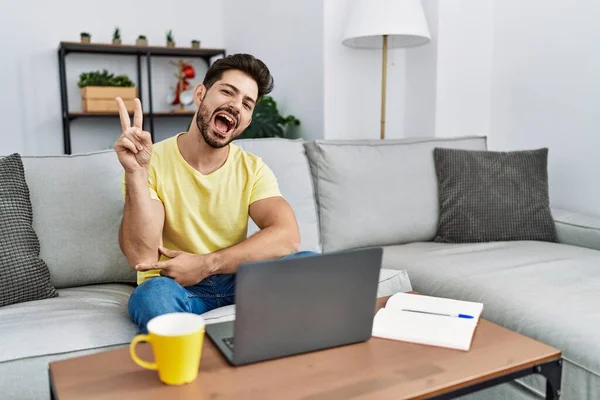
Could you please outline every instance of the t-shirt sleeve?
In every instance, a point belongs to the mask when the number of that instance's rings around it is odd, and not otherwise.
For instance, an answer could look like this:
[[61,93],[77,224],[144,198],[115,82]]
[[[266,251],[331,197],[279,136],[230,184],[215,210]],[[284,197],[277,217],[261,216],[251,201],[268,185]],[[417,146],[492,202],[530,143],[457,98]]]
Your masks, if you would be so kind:
[[252,189],[250,199],[250,204],[259,200],[271,197],[282,196],[279,187],[277,179],[271,169],[261,160],[258,164],[255,176],[255,180]]
[[[156,173],[154,168],[150,167],[148,175],[149,177],[148,182],[148,186],[151,198],[160,201],[157,191],[156,178]],[[122,178],[122,184],[121,186],[123,197],[125,197],[126,193],[125,173],[123,171]]]

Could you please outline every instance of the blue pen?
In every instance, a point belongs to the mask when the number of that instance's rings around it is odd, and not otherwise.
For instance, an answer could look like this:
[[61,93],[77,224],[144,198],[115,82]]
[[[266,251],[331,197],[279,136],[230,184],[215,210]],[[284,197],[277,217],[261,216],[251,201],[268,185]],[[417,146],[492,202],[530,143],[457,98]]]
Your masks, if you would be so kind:
[[451,317],[469,319],[473,319],[474,317],[470,315],[464,314],[451,314],[441,313],[431,312],[416,310],[407,309],[403,309],[403,311],[428,314],[435,315]]

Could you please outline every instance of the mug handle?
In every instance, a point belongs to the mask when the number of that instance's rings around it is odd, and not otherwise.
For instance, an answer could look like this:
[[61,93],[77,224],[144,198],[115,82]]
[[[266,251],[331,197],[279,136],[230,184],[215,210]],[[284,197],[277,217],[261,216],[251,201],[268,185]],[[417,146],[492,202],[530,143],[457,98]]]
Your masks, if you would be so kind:
[[146,342],[151,343],[150,336],[145,334],[136,335],[130,344],[130,354],[133,361],[141,367],[152,370],[157,370],[157,366],[156,363],[147,362],[139,358],[135,352],[136,345],[140,342]]

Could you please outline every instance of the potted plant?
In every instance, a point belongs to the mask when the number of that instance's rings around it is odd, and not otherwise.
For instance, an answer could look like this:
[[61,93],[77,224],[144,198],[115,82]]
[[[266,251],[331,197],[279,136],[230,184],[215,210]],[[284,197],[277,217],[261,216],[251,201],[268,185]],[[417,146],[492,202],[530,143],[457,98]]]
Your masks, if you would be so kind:
[[191,46],[192,48],[196,48],[196,49],[200,48],[200,41],[198,40],[192,40],[191,42]]
[[172,30],[169,30],[166,35],[166,43],[167,47],[175,47],[175,42],[173,37]]
[[116,27],[113,33],[113,37],[112,41],[113,45],[119,45],[121,44],[121,40],[120,31],[119,27]]
[[79,77],[78,86],[81,90],[82,108],[82,112],[113,112],[118,111],[116,103],[114,99],[121,96],[129,112],[134,110],[134,100],[137,96],[137,90],[130,78],[126,75],[117,75],[110,73],[105,69],[102,71],[82,72]]
[[139,46],[147,46],[148,44],[148,42],[146,36],[142,35],[139,35],[136,41],[136,45]]
[[87,32],[81,32],[80,35],[80,39],[81,43],[90,43],[91,41],[91,35]]
[[291,137],[289,128],[300,125],[300,121],[292,115],[285,116],[281,115],[278,109],[276,101],[270,96],[264,96],[257,104],[253,112],[252,122],[240,137],[240,139],[249,138],[257,138],[278,137],[282,138]]

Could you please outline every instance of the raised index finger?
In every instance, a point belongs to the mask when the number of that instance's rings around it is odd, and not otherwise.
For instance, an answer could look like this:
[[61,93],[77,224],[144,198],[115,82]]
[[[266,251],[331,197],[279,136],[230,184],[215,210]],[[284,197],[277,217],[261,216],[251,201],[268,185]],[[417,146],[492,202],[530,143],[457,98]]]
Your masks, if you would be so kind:
[[143,117],[142,106],[140,100],[136,97],[134,101],[135,105],[133,121],[133,126],[138,128],[142,128],[143,126]]
[[129,115],[125,105],[123,101],[120,97],[116,97],[115,101],[116,100],[118,107],[122,129],[124,131],[130,128],[131,124]]

